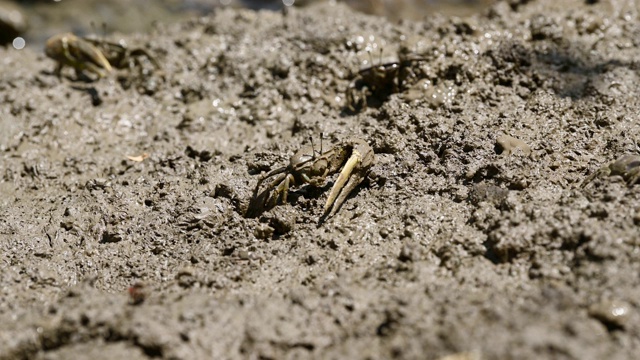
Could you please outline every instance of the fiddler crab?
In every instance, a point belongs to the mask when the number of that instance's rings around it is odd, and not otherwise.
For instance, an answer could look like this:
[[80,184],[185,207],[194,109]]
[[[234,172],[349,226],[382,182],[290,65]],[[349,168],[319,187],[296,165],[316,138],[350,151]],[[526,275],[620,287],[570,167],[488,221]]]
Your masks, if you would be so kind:
[[[375,156],[372,148],[362,139],[352,138],[325,152],[315,150],[313,144],[303,147],[291,157],[288,166],[275,169],[260,178],[254,191],[247,215],[253,216],[280,203],[286,203],[289,188],[297,185],[308,184],[315,187],[323,187],[327,177],[341,171],[332,188],[324,207],[322,218],[334,215],[352,191],[364,180],[375,161]],[[265,180],[275,176],[273,180],[266,185],[265,190],[260,193],[261,186]]]
[[[415,57],[401,56],[399,60],[383,63],[381,58],[379,64],[366,67],[360,69],[349,86],[346,93],[346,104],[348,109],[354,113],[368,106],[371,100],[379,102],[384,102],[391,95],[405,90],[405,82],[409,76],[415,76],[411,67],[414,63],[427,60],[425,58]],[[373,64],[372,58],[369,63]]]
[[640,155],[626,154],[614,161],[607,164],[586,178],[579,187],[584,188],[597,177],[612,176],[621,176],[626,182],[628,186],[632,186],[640,180]]
[[114,69],[138,69],[140,76],[149,74],[160,67],[156,60],[149,52],[142,48],[128,49],[124,42],[116,43],[97,38],[79,37],[71,33],[62,33],[48,39],[45,45],[45,54],[57,62],[55,73],[59,77],[64,66],[69,66],[75,69],[77,73],[88,72],[93,74],[99,78],[103,78]]
[[88,71],[94,74],[100,78],[105,77],[108,73],[112,71],[112,66],[103,53],[90,42],[78,37],[71,33],[62,33],[49,38],[45,44],[45,54],[49,57],[57,62],[55,73],[59,77],[64,66],[69,66],[73,68],[78,72]]

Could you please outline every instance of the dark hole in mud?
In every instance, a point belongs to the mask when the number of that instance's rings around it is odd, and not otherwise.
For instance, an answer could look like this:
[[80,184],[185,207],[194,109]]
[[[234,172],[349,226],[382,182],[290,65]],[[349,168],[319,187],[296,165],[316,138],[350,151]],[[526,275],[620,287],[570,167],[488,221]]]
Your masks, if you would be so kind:
[[476,171],[472,179],[472,183],[480,183],[484,181],[493,179],[497,177],[501,174],[501,169],[493,164],[489,164]]
[[219,153],[217,152],[212,152],[208,150],[202,150],[200,151],[193,148],[192,148],[189,144],[185,150],[185,155],[186,155],[191,158],[201,160],[199,161],[206,162],[212,159],[215,155],[219,155]]
[[606,321],[602,321],[601,319],[601,322],[606,328],[608,332],[624,331],[625,329],[625,327],[618,324],[614,322]]
[[508,251],[500,252],[496,250],[494,241],[486,240],[483,244],[486,250],[483,256],[496,265],[511,262],[515,257],[516,253]]
[[102,235],[101,240],[102,243],[114,243],[119,242],[123,240],[122,235],[116,232],[109,231],[105,231]]
[[230,247],[223,249],[222,254],[224,256],[231,256],[234,252],[236,249],[236,247]]
[[90,97],[91,101],[91,104],[96,107],[99,106],[103,103],[103,100],[95,87],[91,86],[87,87],[86,86],[72,85],[71,88],[79,91],[87,93]]
[[161,346],[157,344],[143,344],[137,343],[136,345],[141,348],[145,355],[146,355],[152,358],[159,358],[163,356],[163,350]]

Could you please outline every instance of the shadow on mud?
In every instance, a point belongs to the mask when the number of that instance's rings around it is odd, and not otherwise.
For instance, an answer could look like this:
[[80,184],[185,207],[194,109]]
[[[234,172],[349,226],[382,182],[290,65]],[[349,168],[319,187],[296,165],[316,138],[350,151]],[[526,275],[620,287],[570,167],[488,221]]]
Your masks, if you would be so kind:
[[532,91],[541,88],[552,88],[557,95],[562,98],[570,98],[574,100],[592,96],[612,96],[596,83],[601,80],[601,76],[617,68],[626,68],[633,71],[637,70],[638,66],[636,62],[630,62],[617,59],[604,59],[602,55],[594,55],[593,49],[597,44],[589,45],[577,43],[573,44],[552,42],[542,43],[535,49],[531,49],[518,42],[505,42],[497,50],[488,52],[496,68],[498,85],[511,87],[522,86]]

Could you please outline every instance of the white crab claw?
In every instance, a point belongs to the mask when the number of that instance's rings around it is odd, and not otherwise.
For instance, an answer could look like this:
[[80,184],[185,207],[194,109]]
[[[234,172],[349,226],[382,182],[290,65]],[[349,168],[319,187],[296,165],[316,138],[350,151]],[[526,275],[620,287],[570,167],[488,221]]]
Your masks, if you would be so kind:
[[[353,189],[344,188],[345,183],[349,178],[352,173],[354,168],[360,164],[362,157],[358,150],[354,149],[352,154],[346,163],[332,189],[330,193],[324,208],[325,215],[335,202],[336,202],[336,208],[340,206],[348,194]],[[337,203],[336,201],[340,193],[340,199]],[[360,181],[356,185],[352,187],[354,187],[358,185]]]

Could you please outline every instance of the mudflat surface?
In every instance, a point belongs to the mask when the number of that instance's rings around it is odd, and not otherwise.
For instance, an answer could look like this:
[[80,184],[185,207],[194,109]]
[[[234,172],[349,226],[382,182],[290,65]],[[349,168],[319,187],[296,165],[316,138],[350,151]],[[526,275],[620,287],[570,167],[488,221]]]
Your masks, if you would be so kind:
[[[95,82],[79,81],[68,67],[60,80],[53,74],[54,62],[34,50],[0,49],[0,359],[292,358],[436,359],[455,354],[455,359],[628,359],[640,354],[640,185],[628,186],[638,162],[628,161],[622,175],[607,176],[606,170],[582,183],[600,168],[626,154],[637,154],[640,51],[640,22],[634,8],[619,2],[513,2],[498,3],[483,15],[467,19],[434,16],[423,22],[390,23],[383,19],[358,14],[341,5],[319,5],[282,13],[224,9],[213,16],[124,37],[128,44],[154,53],[163,70],[144,74],[123,70]],[[322,138],[324,151],[354,136],[368,142],[376,153],[376,164],[335,215],[319,222],[335,173],[322,188],[293,186],[285,203],[251,217],[244,217],[260,174],[285,165],[298,149]],[[398,93],[369,97],[369,108],[348,110],[345,97],[363,61],[391,64],[398,55],[413,57]]]

